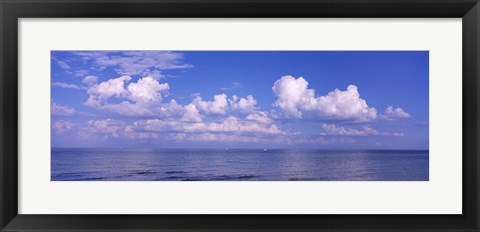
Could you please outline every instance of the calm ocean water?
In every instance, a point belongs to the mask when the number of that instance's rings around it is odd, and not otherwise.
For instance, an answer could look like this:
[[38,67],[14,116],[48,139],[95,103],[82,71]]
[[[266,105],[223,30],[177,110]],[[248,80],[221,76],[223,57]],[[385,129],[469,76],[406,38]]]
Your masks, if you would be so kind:
[[58,181],[290,181],[406,181],[429,181],[429,151],[351,151],[319,150],[275,150],[253,149],[108,149],[53,148],[52,152],[51,181]]

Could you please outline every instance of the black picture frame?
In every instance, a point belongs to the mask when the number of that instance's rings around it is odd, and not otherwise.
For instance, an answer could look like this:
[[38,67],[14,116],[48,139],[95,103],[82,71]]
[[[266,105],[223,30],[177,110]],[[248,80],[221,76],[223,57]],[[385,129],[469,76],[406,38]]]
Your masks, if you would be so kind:
[[[0,75],[0,166],[0,231],[252,231],[480,231],[479,216],[479,114],[480,6],[477,0],[254,0],[120,0],[116,1],[102,0],[0,0],[1,23],[0,28],[1,40]],[[462,200],[463,214],[459,215],[212,215],[32,215],[18,214],[18,82],[18,28],[17,19],[22,18],[48,18],[52,17],[80,18],[167,17],[238,17],[279,18],[303,17],[312,18],[321,17],[418,18],[462,18],[463,67],[462,89],[463,124],[462,128],[463,142]]]

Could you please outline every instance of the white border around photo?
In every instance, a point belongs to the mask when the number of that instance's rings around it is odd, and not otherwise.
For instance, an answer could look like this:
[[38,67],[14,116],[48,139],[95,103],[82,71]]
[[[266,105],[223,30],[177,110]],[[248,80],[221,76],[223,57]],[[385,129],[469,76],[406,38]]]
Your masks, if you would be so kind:
[[[462,19],[450,19],[37,19],[19,19],[19,214],[462,214]],[[429,160],[430,180],[417,182],[400,181],[396,182],[354,181],[246,182],[50,182],[50,53],[54,50],[324,50],[430,50],[429,71],[429,122],[430,146]]]

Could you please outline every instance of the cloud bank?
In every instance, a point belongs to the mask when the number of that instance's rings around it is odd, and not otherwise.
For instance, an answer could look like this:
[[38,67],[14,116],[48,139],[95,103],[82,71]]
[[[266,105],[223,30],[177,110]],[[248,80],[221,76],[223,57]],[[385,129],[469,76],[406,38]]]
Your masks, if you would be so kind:
[[[403,136],[403,133],[393,133],[381,132],[366,124],[381,120],[389,121],[410,118],[410,114],[402,109],[388,106],[383,114],[378,114],[376,109],[368,105],[366,100],[361,97],[358,86],[349,85],[343,90],[336,89],[324,95],[317,95],[314,89],[310,88],[307,80],[302,77],[284,76],[274,82],[271,90],[276,99],[272,104],[275,109],[263,110],[258,105],[258,101],[253,95],[241,96],[218,93],[209,98],[204,98],[198,93],[193,93],[191,102],[180,104],[175,99],[166,100],[172,90],[169,84],[154,76],[135,78],[129,75],[134,73],[151,74],[150,72],[141,72],[148,66],[153,66],[159,69],[184,68],[188,66],[172,61],[180,57],[173,54],[150,54],[143,59],[139,60],[142,54],[132,53],[130,58],[124,59],[106,56],[102,53],[97,54],[89,53],[82,58],[100,65],[119,67],[118,73],[126,74],[100,82],[97,76],[87,76],[83,78],[84,87],[76,86],[85,91],[88,96],[84,105],[110,116],[105,119],[92,119],[77,128],[78,136],[82,138],[100,137],[105,138],[154,139],[181,141],[211,141],[279,143],[327,143],[335,137],[382,136]],[[316,133],[309,135],[302,132],[289,129],[292,123],[297,121],[308,121],[321,124]],[[71,116],[78,112],[73,108],[52,103],[52,116]],[[59,133],[73,130],[78,124],[62,121],[53,122],[52,128]],[[165,60],[153,62],[150,58],[155,55],[165,56]],[[64,83],[53,83],[52,85],[64,88],[77,88]],[[353,128],[342,125],[342,123],[351,123],[364,126]],[[341,139],[352,143],[353,139]],[[134,64],[135,68],[129,67]]]

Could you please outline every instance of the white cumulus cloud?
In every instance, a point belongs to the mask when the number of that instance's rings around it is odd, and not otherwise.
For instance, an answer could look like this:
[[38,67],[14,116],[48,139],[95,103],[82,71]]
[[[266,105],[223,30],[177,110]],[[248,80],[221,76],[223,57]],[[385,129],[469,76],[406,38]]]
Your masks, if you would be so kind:
[[394,109],[392,106],[388,106],[383,114],[381,115],[380,116],[381,119],[392,121],[393,120],[400,119],[409,118],[411,117],[409,113],[404,111],[402,108],[398,108]]
[[[169,87],[168,83],[160,83],[155,79],[151,77],[145,77],[140,79],[136,82],[126,85],[132,78],[128,76],[122,76],[91,86],[87,91],[89,97],[85,104],[88,106],[98,109],[122,115],[129,116],[154,115],[163,109],[158,106],[161,101],[168,93]],[[121,103],[109,103],[108,100],[113,97],[123,100]]]
[[192,104],[196,106],[199,111],[206,114],[222,114],[220,115],[226,114],[226,111],[228,106],[227,95],[225,94],[218,94],[220,95],[215,95],[213,101],[203,101],[203,100],[200,96],[196,96],[193,101]]
[[202,121],[202,117],[196,106],[192,104],[188,104],[188,105],[183,106],[183,111],[180,120],[184,122],[200,122]]
[[345,91],[336,89],[323,96],[315,96],[315,90],[308,88],[308,82],[302,77],[296,78],[292,76],[284,76],[274,83],[272,89],[277,98],[274,105],[281,109],[286,117],[291,118],[306,118],[320,120],[347,120],[359,122],[371,121],[377,119],[377,112],[375,108],[368,106],[365,100],[361,98],[358,89],[355,85],[349,85]]
[[235,95],[233,95],[231,99],[228,100],[232,109],[238,110],[243,113],[250,113],[255,111],[257,102],[252,95],[249,95],[245,98],[241,98]]
[[[154,117],[163,119],[168,118],[174,118],[186,122],[200,122],[204,116],[217,115],[227,115],[229,110],[236,110],[244,114],[256,112],[256,100],[251,94],[246,97],[239,97],[234,95],[230,100],[225,93],[214,95],[212,100],[204,100],[199,94],[195,94],[192,102],[185,105],[178,104],[175,100],[171,100],[168,104],[161,101],[169,94],[170,86],[168,83],[161,83],[156,79],[152,77],[144,77],[139,79],[135,82],[131,82],[133,78],[129,76],[122,76],[99,83],[96,83],[97,77],[85,78],[84,82],[90,85],[87,91],[89,96],[87,100],[84,104],[101,111],[132,117],[143,116]],[[109,100],[112,98],[116,100]]]
[[121,77],[110,79],[97,85],[90,87],[87,92],[90,96],[89,101],[88,99],[87,104],[93,103],[97,103],[99,101],[106,100],[111,97],[115,96],[116,97],[123,97],[128,95],[128,93],[124,86],[126,82],[132,79],[130,76],[121,76]]
[[246,116],[246,119],[249,120],[261,123],[268,124],[273,122],[271,118],[268,116],[266,112],[258,112],[256,113],[250,114]]
[[151,77],[145,77],[134,83],[130,83],[127,88],[128,92],[128,95],[130,99],[136,102],[148,103],[153,102],[158,102],[162,100],[162,96],[165,96],[168,92],[170,88],[168,83],[164,83],[160,84],[158,81]]

